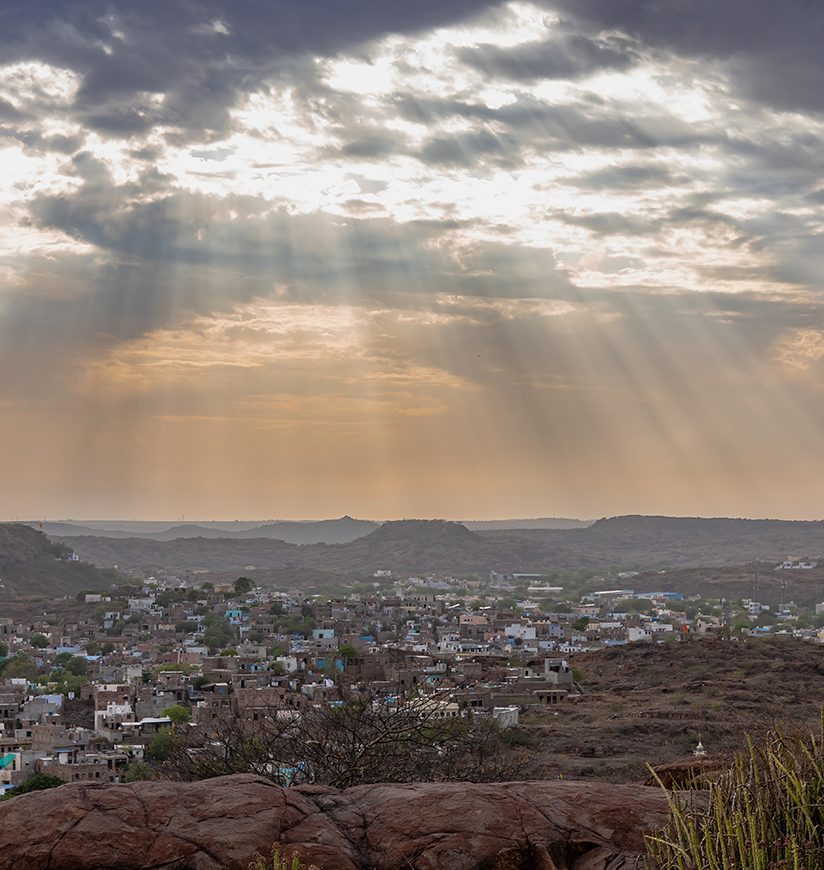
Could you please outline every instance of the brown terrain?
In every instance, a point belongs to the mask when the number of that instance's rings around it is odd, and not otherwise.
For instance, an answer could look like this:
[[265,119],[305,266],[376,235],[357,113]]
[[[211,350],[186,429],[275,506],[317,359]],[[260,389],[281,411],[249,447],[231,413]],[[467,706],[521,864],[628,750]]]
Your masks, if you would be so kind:
[[576,656],[571,661],[585,693],[562,704],[523,715],[513,743],[522,742],[521,752],[535,755],[536,775],[546,778],[583,777],[619,782],[646,780],[647,764],[662,765],[690,756],[700,738],[710,756],[728,756],[743,748],[746,734],[756,736],[778,723],[787,730],[816,728],[824,700],[824,647],[787,638],[758,638],[733,641],[706,638],[681,643],[637,644]]
[[361,786],[343,791],[317,787],[282,788],[256,776],[240,775],[192,783],[146,782],[127,785],[72,784],[43,792],[26,794],[0,805],[0,870],[243,870],[259,854],[269,855],[275,845],[322,870],[581,870],[631,870],[644,848],[643,834],[661,826],[667,815],[666,797],[659,788],[568,782],[379,785]]

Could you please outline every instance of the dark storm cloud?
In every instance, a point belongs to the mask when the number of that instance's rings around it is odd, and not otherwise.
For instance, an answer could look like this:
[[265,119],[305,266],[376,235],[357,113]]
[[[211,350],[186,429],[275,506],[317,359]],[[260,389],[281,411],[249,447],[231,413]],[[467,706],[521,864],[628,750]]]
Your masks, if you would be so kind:
[[614,38],[606,39],[594,39],[578,33],[555,32],[550,40],[539,42],[532,42],[509,48],[487,45],[462,49],[458,54],[459,59],[464,63],[492,77],[528,82],[543,79],[574,79],[601,70],[626,68],[634,61],[635,55],[627,41]]
[[824,5],[816,0],[788,0],[778,3],[773,0],[672,0],[663,4],[657,0],[552,0],[548,4],[594,32],[617,31],[639,40],[643,45],[694,58],[710,58],[727,62],[740,91],[752,98],[778,108],[824,112],[824,53],[821,49],[824,38]]
[[683,174],[677,175],[664,166],[652,164],[653,165],[623,165],[609,166],[593,172],[579,175],[569,182],[579,188],[620,190],[647,189],[685,183],[689,180]]
[[[275,3],[258,0],[191,3],[150,0],[137,4],[123,0],[67,0],[63,2],[7,4],[0,12],[0,54],[7,63],[17,60],[39,60],[76,72],[83,80],[72,110],[86,125],[105,134],[124,136],[140,133],[157,124],[179,128],[194,139],[228,128],[228,111],[242,92],[255,88],[264,77],[290,58],[311,54],[333,55],[344,48],[390,33],[409,33],[446,24],[496,5],[498,0],[422,0],[413,4],[388,3],[383,0],[353,0],[344,4],[334,0],[285,0]],[[162,105],[144,105],[142,95],[147,92],[166,95]]]
[[388,133],[377,131],[362,135],[349,141],[337,152],[347,157],[370,158],[380,158],[404,151],[402,139],[397,133]]
[[514,102],[493,109],[484,104],[448,98],[417,98],[407,94],[398,94],[393,105],[401,118],[416,123],[430,124],[455,118],[503,125],[526,146],[543,150],[563,151],[581,149],[586,147],[652,149],[660,147],[688,147],[717,142],[718,134],[712,134],[664,113],[631,116],[621,114],[599,102],[552,105],[526,94],[520,94]]
[[82,144],[82,139],[79,135],[69,136],[59,134],[51,135],[44,135],[38,131],[22,127],[0,127],[0,139],[5,138],[15,140],[30,149],[38,151],[56,152],[69,155],[78,150]]
[[17,121],[22,120],[25,116],[19,110],[6,100],[0,98],[0,121],[4,122],[9,121]]
[[501,167],[514,167],[522,163],[520,153],[523,143],[510,136],[503,136],[482,129],[476,131],[464,132],[447,137],[441,136],[431,139],[424,144],[417,156],[427,165],[470,168],[482,161]]
[[[384,218],[343,219],[321,213],[294,215],[253,196],[215,196],[179,191],[164,194],[165,176],[148,169],[135,184],[115,185],[103,164],[86,154],[73,158],[74,172],[85,180],[73,194],[36,197],[30,208],[32,222],[41,229],[58,230],[97,249],[94,255],[68,257],[64,275],[56,264],[31,268],[33,302],[17,289],[14,304],[18,319],[31,317],[29,333],[39,333],[35,322],[48,310],[51,323],[83,322],[85,341],[95,334],[118,342],[176,322],[183,315],[230,310],[235,305],[281,288],[281,299],[419,308],[428,306],[435,295],[445,293],[479,297],[562,298],[572,292],[568,275],[557,267],[553,254],[486,242],[462,246],[458,257],[448,243],[449,234],[467,228],[464,223],[435,220],[398,223]],[[62,299],[64,314],[57,318],[55,299]],[[43,298],[43,287],[53,287],[52,297]]]

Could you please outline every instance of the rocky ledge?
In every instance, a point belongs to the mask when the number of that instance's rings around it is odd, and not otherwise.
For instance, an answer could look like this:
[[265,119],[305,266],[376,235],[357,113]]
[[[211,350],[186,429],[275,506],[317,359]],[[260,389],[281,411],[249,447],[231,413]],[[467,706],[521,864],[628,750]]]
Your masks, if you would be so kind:
[[257,853],[269,854],[275,844],[324,870],[482,870],[630,870],[643,850],[643,834],[662,824],[667,814],[666,798],[658,788],[567,781],[490,784],[383,784],[357,787],[342,791],[317,787],[282,788],[258,777],[241,774],[193,783],[150,782],[121,785],[74,784],[21,796],[0,805],[0,870],[218,870],[245,870]]

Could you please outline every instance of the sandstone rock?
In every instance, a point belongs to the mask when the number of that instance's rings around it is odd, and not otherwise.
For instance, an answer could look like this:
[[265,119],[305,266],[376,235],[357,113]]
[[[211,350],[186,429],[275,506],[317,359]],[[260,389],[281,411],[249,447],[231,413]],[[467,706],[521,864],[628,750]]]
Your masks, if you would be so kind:
[[122,785],[71,784],[56,789],[24,795],[0,805],[0,870],[245,870],[256,854],[269,854],[274,844],[325,870],[548,870],[630,870],[643,849],[643,834],[664,823],[667,811],[665,796],[656,788],[576,782],[520,782],[501,784],[379,784],[340,791],[315,787],[281,788],[264,779],[244,774],[192,783],[151,782]]
[[[689,757],[657,766],[654,769],[656,776],[666,788],[687,788],[692,781],[705,782],[713,779],[721,772],[729,768],[731,761],[729,757],[723,756],[700,756],[698,757]],[[655,778],[651,776],[646,781],[647,786],[657,784]]]

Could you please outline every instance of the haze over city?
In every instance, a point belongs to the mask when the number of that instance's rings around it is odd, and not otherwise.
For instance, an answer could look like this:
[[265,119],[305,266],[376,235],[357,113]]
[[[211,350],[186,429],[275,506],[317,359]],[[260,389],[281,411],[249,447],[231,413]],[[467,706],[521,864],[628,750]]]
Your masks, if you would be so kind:
[[821,11],[804,2],[651,4],[597,0],[530,2],[103,3],[6,3],[0,11],[0,393],[1,517],[231,518],[600,516],[625,513],[819,517],[823,476],[822,167]]

